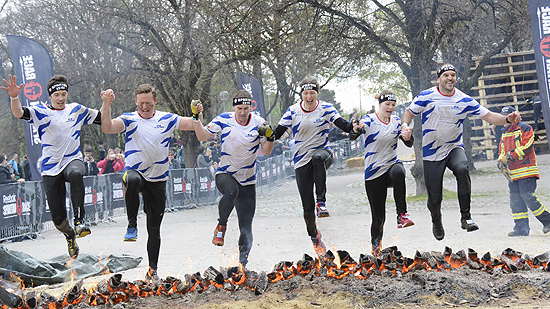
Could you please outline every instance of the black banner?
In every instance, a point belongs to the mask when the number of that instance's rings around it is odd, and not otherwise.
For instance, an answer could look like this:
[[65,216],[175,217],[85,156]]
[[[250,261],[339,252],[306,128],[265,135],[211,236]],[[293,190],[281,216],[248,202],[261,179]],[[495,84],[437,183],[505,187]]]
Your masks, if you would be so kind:
[[[18,79],[18,83],[22,83],[24,86],[19,96],[22,106],[31,106],[41,103],[46,104],[49,100],[47,89],[47,82],[53,74],[53,63],[49,53],[44,46],[33,40],[28,38],[17,36],[7,35],[7,39],[9,44],[15,74]],[[40,171],[37,165],[42,152],[42,147],[38,132],[31,124],[25,124],[25,130],[26,146],[32,174],[32,180],[41,181]]]
[[263,91],[263,87],[259,80],[247,74],[242,72],[238,72],[237,77],[239,89],[244,89],[251,93],[253,97],[251,110],[258,112],[265,120],[266,116],[266,111],[264,101]]
[[[545,126],[547,133],[550,128],[550,71],[550,2],[547,0],[529,0],[529,5],[531,20],[531,25],[534,44],[534,49],[539,90]],[[550,146],[550,139],[548,139],[549,144]]]

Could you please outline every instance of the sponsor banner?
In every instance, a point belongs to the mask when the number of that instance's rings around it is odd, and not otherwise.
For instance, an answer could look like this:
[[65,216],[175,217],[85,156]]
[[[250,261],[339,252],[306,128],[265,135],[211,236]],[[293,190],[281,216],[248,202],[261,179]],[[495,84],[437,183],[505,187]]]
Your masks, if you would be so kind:
[[[546,130],[549,130],[550,126],[550,107],[549,103],[550,91],[550,2],[547,0],[529,0],[529,7],[531,19],[531,26],[533,39],[536,64],[537,77],[544,120]],[[549,144],[550,146],[550,139],[548,139]]]
[[216,190],[215,183],[209,169],[207,168],[195,168],[196,181],[198,181],[198,202],[201,203],[207,202],[216,197]]
[[267,161],[259,161],[257,163],[256,182],[256,186],[262,186],[266,184],[267,184],[268,180],[269,174],[270,169]]
[[170,170],[171,188],[170,192],[175,200],[183,200],[185,194],[187,190],[187,182],[185,178],[185,171],[183,170]]
[[1,200],[0,200],[2,212],[0,223],[0,228],[29,224],[31,217],[31,207],[33,200],[33,184],[31,183],[26,186],[15,184],[6,184],[0,186],[0,192]]
[[111,201],[110,209],[125,207],[124,196],[124,188],[122,178],[122,174],[118,173],[113,174],[109,174],[104,176],[107,177],[107,193],[109,197],[110,203]]
[[105,181],[105,177],[102,175],[98,176],[88,176],[84,177],[84,206],[86,215],[92,214],[95,212],[101,212],[105,210],[104,199]]
[[[14,67],[14,71],[17,78],[17,82],[23,84],[23,88],[19,96],[22,106],[32,106],[40,103],[45,104],[49,103],[49,98],[47,90],[47,83],[53,74],[53,63],[49,53],[45,47],[39,43],[31,39],[19,36],[7,35],[12,60]],[[38,131],[29,123],[25,123],[25,135],[26,145],[29,161],[36,164],[31,164],[32,180],[39,181],[41,180],[40,172],[37,163],[41,157],[42,147]]]
[[259,80],[247,74],[242,72],[238,72],[237,77],[239,89],[244,89],[251,93],[253,97],[252,103],[251,110],[256,112],[265,119],[266,117],[266,111],[264,102],[263,87]]

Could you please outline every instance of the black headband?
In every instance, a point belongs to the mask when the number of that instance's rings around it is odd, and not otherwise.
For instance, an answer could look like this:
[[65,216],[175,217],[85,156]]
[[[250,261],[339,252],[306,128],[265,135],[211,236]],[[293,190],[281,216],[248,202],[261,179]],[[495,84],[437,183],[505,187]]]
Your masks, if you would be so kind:
[[240,97],[242,98],[234,98],[233,101],[233,106],[238,105],[251,105],[252,103],[252,99],[244,97]]
[[63,82],[58,82],[56,83],[55,83],[48,88],[48,92],[49,96],[50,96],[57,91],[63,90],[68,91],[68,84]]
[[449,71],[454,71],[456,74],[456,69],[453,65],[449,64],[447,64],[438,69],[437,74],[438,79],[444,72]]
[[310,83],[308,83],[301,86],[301,92],[303,92],[305,90],[313,90],[317,92],[319,92],[318,90],[318,86],[316,84]]
[[382,103],[386,101],[393,101],[397,102],[397,96],[394,94],[384,94],[380,96],[378,100],[379,100],[379,103]]

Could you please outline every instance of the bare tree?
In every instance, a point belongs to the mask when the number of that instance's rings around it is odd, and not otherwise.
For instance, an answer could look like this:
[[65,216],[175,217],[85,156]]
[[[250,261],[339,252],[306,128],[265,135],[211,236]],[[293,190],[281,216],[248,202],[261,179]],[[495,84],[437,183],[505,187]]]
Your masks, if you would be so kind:
[[[510,13],[500,6],[502,2],[513,3],[518,6],[528,5],[520,1],[488,1],[466,0],[462,1],[450,0],[446,1],[436,0],[398,0],[385,4],[377,0],[365,1],[357,1],[343,0],[339,1],[298,0],[294,3],[305,3],[313,7],[323,10],[326,14],[326,18],[339,18],[349,23],[362,34],[362,40],[365,45],[377,46],[377,50],[374,54],[379,60],[395,63],[406,77],[414,96],[424,89],[430,87],[433,76],[431,72],[436,69],[443,41],[455,32],[460,33],[462,27],[466,24],[471,24],[479,15],[481,19],[487,15],[481,12],[494,11],[504,15]],[[423,176],[421,143],[416,142],[415,147],[416,161],[411,171],[416,181],[416,194],[425,193],[425,186]],[[494,32],[495,37],[487,38],[501,43],[490,50],[498,52],[507,46],[506,41],[514,30],[509,23],[499,24],[498,31]],[[416,125],[414,129],[414,136],[418,141],[422,138],[421,126]],[[369,10],[361,11],[355,9],[361,5]],[[491,51],[479,55],[490,57]],[[495,23],[500,23],[503,19],[496,19]],[[420,123],[418,117],[415,122]]]

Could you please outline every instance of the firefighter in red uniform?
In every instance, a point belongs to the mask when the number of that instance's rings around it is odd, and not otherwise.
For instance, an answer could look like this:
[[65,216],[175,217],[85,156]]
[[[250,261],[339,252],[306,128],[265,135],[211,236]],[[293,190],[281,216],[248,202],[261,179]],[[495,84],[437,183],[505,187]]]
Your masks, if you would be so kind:
[[[499,144],[499,152],[498,165],[500,170],[508,168],[510,197],[510,205],[512,212],[515,225],[513,231],[509,232],[508,236],[512,237],[517,236],[528,236],[530,231],[528,217],[528,207],[532,212],[534,216],[543,224],[543,233],[550,233],[550,214],[546,208],[541,202],[535,193],[537,179],[539,179],[539,175],[534,148],[534,135],[532,127],[528,124],[524,122],[508,123],[504,127],[501,140]],[[501,113],[506,115],[515,111],[512,106],[507,106],[502,109]]]

